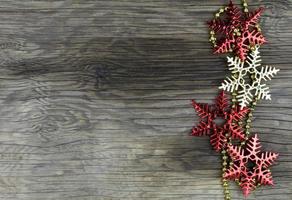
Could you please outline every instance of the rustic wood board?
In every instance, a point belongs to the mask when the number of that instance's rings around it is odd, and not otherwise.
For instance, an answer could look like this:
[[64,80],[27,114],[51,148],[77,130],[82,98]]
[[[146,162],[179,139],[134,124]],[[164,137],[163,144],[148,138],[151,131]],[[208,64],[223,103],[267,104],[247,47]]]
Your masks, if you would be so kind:
[[[46,200],[147,199],[206,199],[219,200],[223,199],[222,190],[220,183],[220,160],[218,155],[212,151],[207,138],[193,138],[188,136],[190,129],[198,120],[189,101],[193,98],[203,102],[211,102],[218,92],[217,87],[226,75],[227,71],[224,56],[214,56],[211,52],[205,22],[212,17],[213,13],[227,1],[204,0],[143,0],[73,0],[69,1],[57,0],[46,1],[2,0],[0,6],[0,97],[1,101],[0,134],[0,199],[9,200]],[[261,188],[250,196],[250,200],[292,200],[292,56],[292,0],[268,1],[255,0],[251,2],[252,6],[264,5],[267,9],[262,19],[263,30],[270,43],[263,47],[263,62],[281,68],[279,75],[270,83],[273,101],[262,101],[256,109],[253,131],[259,133],[265,149],[279,152],[281,156],[277,163],[272,169],[277,186]],[[232,185],[232,199],[244,199],[237,186]]]

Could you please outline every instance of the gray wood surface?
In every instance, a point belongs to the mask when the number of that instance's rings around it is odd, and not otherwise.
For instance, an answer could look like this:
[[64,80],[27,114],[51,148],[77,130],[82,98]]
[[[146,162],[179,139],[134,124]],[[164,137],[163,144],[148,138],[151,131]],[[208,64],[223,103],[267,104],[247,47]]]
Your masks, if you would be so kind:
[[[190,99],[194,98],[201,102],[212,102],[218,91],[217,88],[228,72],[224,57],[212,55],[205,22],[211,18],[214,12],[228,1],[210,0],[140,0],[74,0],[70,1],[56,0],[0,0],[0,7],[0,200],[98,200],[123,199],[127,200],[144,199],[219,200],[223,199],[220,177],[220,160],[218,155],[211,149],[207,138],[196,138],[188,136],[191,128],[199,119],[190,104]],[[263,30],[269,42],[262,50],[264,63],[274,65],[282,70],[270,83],[273,101],[261,101],[255,113],[253,132],[259,133],[265,150],[278,151],[282,155],[272,170],[276,184],[274,187],[262,187],[250,196],[249,200],[292,200],[292,194],[292,55],[292,0],[266,1],[255,0],[249,3],[253,6],[264,5],[267,9],[262,19]],[[238,187],[232,184],[232,199],[244,199]]]

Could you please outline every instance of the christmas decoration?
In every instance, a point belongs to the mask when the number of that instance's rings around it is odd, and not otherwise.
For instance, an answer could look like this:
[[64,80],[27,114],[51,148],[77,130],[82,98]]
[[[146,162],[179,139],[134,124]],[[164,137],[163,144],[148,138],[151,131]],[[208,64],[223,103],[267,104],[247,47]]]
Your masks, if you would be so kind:
[[[214,44],[214,53],[226,53],[234,51],[237,56],[243,61],[245,60],[248,53],[255,45],[260,45],[265,44],[266,40],[262,34],[260,29],[257,24],[262,13],[264,9],[260,8],[253,12],[247,13],[242,13],[238,7],[234,6],[231,0],[230,4],[219,12],[220,14],[215,16],[217,17],[208,23],[211,30],[212,30],[211,35],[212,33],[211,41],[218,40],[220,41]],[[219,17],[221,13],[225,13],[226,17],[223,19]],[[217,38],[213,37],[217,34]]]
[[250,193],[253,190],[259,185],[274,185],[272,178],[271,171],[267,168],[272,165],[278,156],[278,153],[266,152],[260,152],[261,146],[257,135],[255,135],[247,141],[246,148],[240,148],[242,147],[232,145],[228,146],[228,152],[233,162],[233,165],[226,172],[224,176],[225,178],[234,180],[237,179],[245,197],[247,197]]
[[[228,57],[229,69],[233,72],[231,78],[228,77],[222,84],[219,88],[231,92],[238,91],[237,99],[241,106],[242,107],[246,107],[251,102],[254,97],[261,99],[265,99],[270,100],[271,98],[269,87],[261,82],[269,80],[276,75],[279,70],[274,67],[269,66],[261,67],[261,58],[259,50],[259,47],[256,47],[247,58],[246,62],[242,62],[238,57]],[[251,83],[245,80],[249,77],[253,77]]]
[[[214,105],[203,104],[199,103],[193,100],[193,106],[196,111],[201,119],[198,125],[192,129],[192,136],[200,136],[205,135],[210,136],[210,142],[213,147],[217,152],[221,150],[227,143],[228,139],[226,135],[230,135],[230,139],[238,139],[242,141],[245,139],[245,135],[241,127],[237,123],[242,121],[246,116],[249,110],[248,108],[239,109],[238,105],[233,108],[230,108],[229,100],[224,92],[225,91],[221,91],[216,100]],[[222,125],[216,123],[216,119],[222,119],[223,123]]]
[[[271,99],[269,88],[264,82],[270,80],[278,73],[279,69],[269,66],[262,66],[259,47],[267,41],[262,34],[259,24],[259,19],[264,9],[260,7],[253,12],[249,12],[246,0],[242,0],[243,12],[230,1],[229,5],[220,9],[215,15],[215,19],[208,22],[210,29],[210,41],[214,47],[214,53],[232,53],[232,56],[227,56],[228,65],[232,75],[222,82],[220,87],[221,91],[213,105],[198,103],[194,100],[192,102],[194,108],[200,117],[200,121],[197,126],[193,127],[192,132],[192,136],[209,136],[211,144],[214,150],[222,153],[222,182],[225,200],[231,200],[231,195],[229,189],[229,180],[235,180],[240,186],[245,197],[258,187],[262,185],[272,185],[274,184],[269,166],[273,165],[278,156],[278,153],[266,152],[261,152],[261,145],[257,134],[252,135],[250,131],[253,113],[259,99]],[[228,99],[227,92],[231,92],[232,100]]]

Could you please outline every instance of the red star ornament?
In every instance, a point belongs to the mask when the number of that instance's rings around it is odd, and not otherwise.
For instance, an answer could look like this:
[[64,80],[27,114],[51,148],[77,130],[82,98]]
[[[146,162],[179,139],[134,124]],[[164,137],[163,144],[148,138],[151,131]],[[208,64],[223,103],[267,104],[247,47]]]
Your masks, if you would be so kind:
[[[193,100],[192,103],[194,108],[198,114],[201,119],[198,125],[192,129],[192,136],[201,136],[205,135],[210,136],[210,142],[213,148],[218,152],[223,149],[226,145],[228,141],[227,135],[225,134],[230,134],[230,137],[234,139],[238,139],[242,141],[246,138],[243,130],[238,124],[238,122],[242,121],[246,116],[250,110],[247,108],[240,109],[239,105],[234,108],[230,108],[229,100],[226,95],[224,91],[221,91],[216,100],[214,105],[202,104],[197,102]],[[221,125],[217,125],[216,120],[221,118],[225,122]]]
[[261,7],[253,12],[246,13],[242,13],[238,7],[236,7],[231,0],[229,6],[226,7],[225,12],[226,16],[224,19],[220,18],[216,18],[213,20],[208,22],[209,26],[216,34],[219,41],[217,45],[215,45],[214,52],[216,54],[222,53],[226,53],[234,51],[237,56],[244,62],[248,53],[253,46],[257,45],[261,45],[267,42],[257,26],[260,17],[264,10],[265,9]]
[[255,135],[249,139],[246,144],[246,148],[238,147],[240,146],[229,145],[227,150],[234,164],[225,172],[224,178],[234,180],[239,180],[241,188],[245,197],[246,197],[255,189],[258,184],[265,185],[274,185],[271,173],[268,167],[270,167],[278,157],[278,153],[266,152],[260,152],[261,146],[257,135]]

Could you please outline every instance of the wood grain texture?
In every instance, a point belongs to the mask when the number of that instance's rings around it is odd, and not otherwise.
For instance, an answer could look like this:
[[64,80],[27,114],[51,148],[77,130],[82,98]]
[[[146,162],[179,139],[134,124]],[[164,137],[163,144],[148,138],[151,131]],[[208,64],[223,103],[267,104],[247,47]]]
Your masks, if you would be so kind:
[[[141,199],[222,200],[223,196],[220,181],[220,160],[218,155],[212,151],[207,138],[193,138],[188,136],[191,127],[199,120],[190,104],[190,98],[203,102],[211,102],[218,92],[217,88],[226,75],[227,71],[224,56],[214,56],[211,52],[205,22],[212,17],[214,12],[228,1],[202,0],[143,0],[70,0],[33,1],[19,0],[1,0],[0,9],[0,165],[0,200],[112,200],[120,199],[131,200]],[[292,45],[292,0],[266,1],[255,0],[249,3],[253,6],[264,5],[267,9],[262,19],[263,31],[270,42],[263,47],[263,62],[281,68],[279,75],[270,82],[273,101],[262,101],[256,109],[253,131],[259,133],[265,150],[274,150],[281,154],[277,164],[272,169],[276,183],[276,187],[263,187],[252,194],[249,200],[292,200],[292,194]],[[237,185],[232,185],[232,197],[237,200],[244,199]]]

